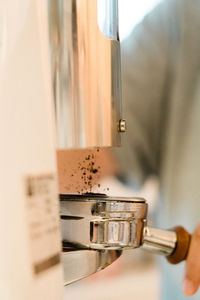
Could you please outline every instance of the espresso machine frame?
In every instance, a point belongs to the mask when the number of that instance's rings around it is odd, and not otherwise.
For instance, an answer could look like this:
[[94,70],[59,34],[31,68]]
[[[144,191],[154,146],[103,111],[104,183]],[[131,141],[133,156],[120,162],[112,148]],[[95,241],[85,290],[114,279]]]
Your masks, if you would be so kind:
[[[121,115],[121,72],[120,45],[118,29],[118,0],[48,0],[49,26],[51,54],[52,77],[55,105],[57,133],[57,149],[73,149],[103,147],[120,146],[121,142],[120,133],[126,131],[126,124]],[[65,279],[65,283],[69,283],[79,279],[104,268],[120,256],[121,250],[115,250],[112,251],[92,249],[94,250],[78,249],[69,245],[63,247],[63,260]]]
[[[118,28],[118,0],[48,0],[52,74],[52,79],[54,91],[57,131],[57,149],[72,149],[120,146],[120,133],[126,131],[126,123],[121,114],[121,80],[120,47]],[[159,254],[165,255],[171,263],[178,263],[186,258],[190,241],[190,236],[181,226],[171,231],[166,231],[147,227],[147,205],[145,199],[109,197],[105,195],[85,195],[60,195],[63,248],[63,260],[65,284],[68,284],[104,268],[120,256],[122,250],[142,247]]]

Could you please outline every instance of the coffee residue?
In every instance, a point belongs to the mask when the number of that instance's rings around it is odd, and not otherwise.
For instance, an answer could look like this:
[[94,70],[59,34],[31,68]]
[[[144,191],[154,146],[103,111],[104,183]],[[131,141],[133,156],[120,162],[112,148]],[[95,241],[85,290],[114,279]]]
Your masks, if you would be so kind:
[[[83,155],[80,151],[80,155],[77,155],[78,152],[74,151],[74,154],[70,152],[69,158],[71,154],[72,159],[71,162],[68,158],[68,162],[64,164],[63,167],[63,171],[65,180],[64,185],[65,189],[64,193],[82,194],[87,193],[97,193],[108,192],[109,188],[105,186],[99,181],[102,179],[103,171],[102,167],[106,163],[103,161],[104,157],[101,149],[92,149],[90,150],[84,150]],[[102,162],[102,166],[101,165]]]
[[73,170],[73,173],[71,174],[71,178],[78,174],[80,179],[81,179],[81,182],[75,184],[75,188],[77,193],[81,194],[82,193],[91,193],[93,188],[96,187],[100,188],[102,186],[98,183],[100,176],[101,167],[97,165],[96,164],[97,156],[96,158],[95,152],[99,152],[101,150],[97,149],[95,150],[97,151],[92,150],[88,150],[89,152],[85,157],[84,159],[78,162],[78,168]]

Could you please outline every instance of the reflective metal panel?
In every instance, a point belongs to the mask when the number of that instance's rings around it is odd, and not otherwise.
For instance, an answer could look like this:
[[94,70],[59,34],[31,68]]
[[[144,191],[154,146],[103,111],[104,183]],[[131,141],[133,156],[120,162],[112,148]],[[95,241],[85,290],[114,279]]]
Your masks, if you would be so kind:
[[121,83],[120,60],[120,44],[118,38],[118,15],[117,0],[47,0],[49,5],[49,20],[53,82],[56,112],[58,139],[58,148],[62,149],[71,148],[105,147],[120,145],[121,115]]
[[86,277],[94,273],[103,269],[108,266],[113,262],[120,256],[122,252],[120,251],[107,251],[85,250],[74,250],[76,251],[72,251],[64,252],[62,254],[62,260],[64,272],[64,285],[67,285],[71,283]]

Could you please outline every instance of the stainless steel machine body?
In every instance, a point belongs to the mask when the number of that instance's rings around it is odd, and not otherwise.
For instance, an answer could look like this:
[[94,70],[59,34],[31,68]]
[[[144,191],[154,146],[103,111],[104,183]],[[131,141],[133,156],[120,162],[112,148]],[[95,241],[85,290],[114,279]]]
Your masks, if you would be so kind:
[[[120,146],[120,133],[126,130],[125,122],[121,116],[121,83],[120,60],[120,44],[118,34],[118,0],[47,0],[49,9],[49,26],[51,51],[52,75],[55,103],[57,131],[58,149]],[[63,261],[66,284],[77,280],[103,268],[118,257],[123,249],[141,247],[171,257],[171,263],[177,263],[186,258],[190,241],[189,234],[182,228],[178,233],[171,231],[164,231],[147,227],[146,221],[147,213],[147,205],[144,199],[134,198],[110,198],[104,195],[61,195],[61,214],[63,245]],[[180,243],[183,235],[184,243]]]
[[[126,125],[121,115],[121,71],[120,46],[118,30],[118,0],[47,0],[49,16],[49,26],[51,54],[52,79],[55,104],[57,135],[57,149],[67,149],[120,146],[120,132],[126,131]],[[74,247],[64,247],[63,252],[63,263],[65,271],[65,283],[69,283],[84,277],[105,267],[118,258],[122,251],[117,250],[107,251],[87,250],[75,251]],[[74,228],[73,220],[72,219],[67,226]],[[88,229],[86,224],[84,224],[83,231]]]
[[80,148],[120,146],[120,131],[125,131],[125,123],[121,116],[121,94],[120,45],[118,31],[118,0],[48,0],[49,8],[49,20],[51,51],[52,69],[56,114],[58,149]]

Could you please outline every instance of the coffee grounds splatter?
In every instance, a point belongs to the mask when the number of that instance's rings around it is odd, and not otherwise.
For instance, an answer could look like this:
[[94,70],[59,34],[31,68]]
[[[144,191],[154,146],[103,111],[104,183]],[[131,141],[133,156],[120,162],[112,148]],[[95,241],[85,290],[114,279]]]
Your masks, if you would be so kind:
[[[73,177],[78,174],[80,179],[81,179],[81,183],[79,182],[74,183],[75,185],[76,192],[79,194],[84,193],[91,193],[93,188],[97,187],[99,188],[102,186],[98,183],[100,176],[101,167],[96,165],[96,162],[97,158],[94,150],[88,150],[89,152],[85,157],[84,159],[78,162],[78,168],[74,170],[72,174],[71,173],[71,177]],[[96,149],[96,153],[100,151],[100,149]]]

